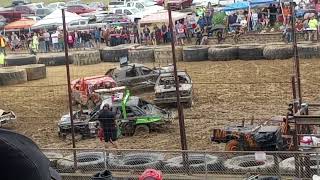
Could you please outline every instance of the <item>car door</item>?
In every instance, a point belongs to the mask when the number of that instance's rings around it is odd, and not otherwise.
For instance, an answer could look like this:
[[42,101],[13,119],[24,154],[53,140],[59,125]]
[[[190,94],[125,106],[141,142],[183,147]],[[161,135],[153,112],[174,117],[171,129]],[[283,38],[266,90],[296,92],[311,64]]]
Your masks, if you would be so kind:
[[142,82],[145,82],[147,87],[152,87],[154,86],[157,79],[159,75],[160,74],[151,69],[147,67],[141,67],[139,70],[139,71],[141,78],[140,78]]
[[137,88],[135,87],[139,86],[139,84],[141,81],[139,76],[140,76],[139,72],[137,67],[130,66],[130,68],[126,69],[125,74],[125,78],[124,82],[125,86],[132,87]]

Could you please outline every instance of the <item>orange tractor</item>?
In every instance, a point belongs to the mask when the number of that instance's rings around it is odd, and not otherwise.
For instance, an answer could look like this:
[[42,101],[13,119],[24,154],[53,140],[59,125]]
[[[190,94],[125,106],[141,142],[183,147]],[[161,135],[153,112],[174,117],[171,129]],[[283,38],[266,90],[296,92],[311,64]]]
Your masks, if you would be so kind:
[[291,150],[293,147],[293,136],[289,134],[290,128],[288,122],[288,116],[279,116],[271,119],[257,126],[252,125],[245,125],[243,120],[242,125],[238,126],[230,126],[223,129],[213,129],[213,134],[211,138],[211,142],[222,143],[226,143],[225,150],[228,151],[260,151],[258,150],[267,151],[274,151]]
[[97,106],[101,101],[99,94],[95,93],[95,90],[102,89],[108,89],[116,87],[116,83],[111,77],[103,75],[104,76],[96,76],[80,78],[72,81],[71,84],[72,94],[73,104],[80,104],[90,109],[91,109]]

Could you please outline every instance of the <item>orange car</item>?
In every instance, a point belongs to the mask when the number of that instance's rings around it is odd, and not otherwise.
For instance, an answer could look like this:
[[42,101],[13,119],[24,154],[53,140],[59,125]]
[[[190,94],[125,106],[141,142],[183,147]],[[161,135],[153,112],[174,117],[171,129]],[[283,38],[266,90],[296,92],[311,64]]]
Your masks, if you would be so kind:
[[116,83],[112,78],[108,76],[103,75],[101,76],[96,76],[80,78],[75,80],[71,82],[72,96],[74,105],[75,104],[80,104],[88,107],[89,108],[93,108],[100,101],[100,97],[94,93],[95,90],[100,89],[107,89],[116,87]]

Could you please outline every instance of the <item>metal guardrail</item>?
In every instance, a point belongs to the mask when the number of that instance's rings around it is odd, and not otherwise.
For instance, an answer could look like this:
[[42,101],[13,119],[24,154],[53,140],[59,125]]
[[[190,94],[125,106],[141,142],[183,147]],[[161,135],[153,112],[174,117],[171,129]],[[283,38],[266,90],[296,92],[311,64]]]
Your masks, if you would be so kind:
[[[74,179],[74,177],[81,177],[87,180],[96,173],[108,169],[113,173],[114,177],[123,178],[136,178],[146,169],[151,168],[160,170],[167,179],[247,179],[251,176],[275,176],[283,179],[296,177],[299,178],[311,178],[314,174],[320,175],[320,156],[319,152],[251,152],[203,151],[168,151],[146,150],[115,150],[93,149],[42,149],[50,160],[52,166],[66,179]],[[74,167],[73,156],[75,150],[77,154],[77,168]],[[186,155],[188,160],[186,164],[183,161],[182,155]]]

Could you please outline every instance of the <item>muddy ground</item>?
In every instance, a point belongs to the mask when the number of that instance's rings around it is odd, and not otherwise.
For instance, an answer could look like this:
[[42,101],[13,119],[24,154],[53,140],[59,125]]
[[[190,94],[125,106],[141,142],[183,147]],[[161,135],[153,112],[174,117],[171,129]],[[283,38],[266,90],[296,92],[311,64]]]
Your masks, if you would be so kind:
[[[215,145],[210,142],[211,128],[240,124],[242,119],[248,120],[252,118],[257,122],[267,119],[274,115],[285,115],[287,106],[292,96],[290,79],[293,67],[292,60],[278,60],[274,61],[258,60],[256,61],[242,61],[214,62],[206,61],[200,62],[178,63],[179,68],[187,70],[194,83],[194,104],[192,108],[184,110],[185,114],[186,129],[189,149],[206,150],[223,150],[223,145]],[[68,113],[67,98],[66,73],[65,66],[47,67],[47,78],[13,86],[0,87],[0,108],[14,111],[18,117],[17,122],[7,127],[24,134],[36,141],[41,147],[60,148],[72,147],[70,142],[59,139],[57,133],[57,123],[62,114]],[[119,140],[121,148],[148,149],[180,149],[180,143],[178,121],[177,119],[167,129],[157,132],[153,132],[145,137],[126,137]],[[311,102],[319,102],[320,60],[301,60],[302,88],[304,101]],[[85,76],[104,74],[108,69],[118,64],[102,63],[97,65],[79,66],[71,66],[71,74],[73,79]],[[88,148],[102,147],[98,139],[89,139],[77,142],[77,147]],[[142,95],[147,98],[152,99],[152,93]],[[151,68],[154,64],[148,64]]]

